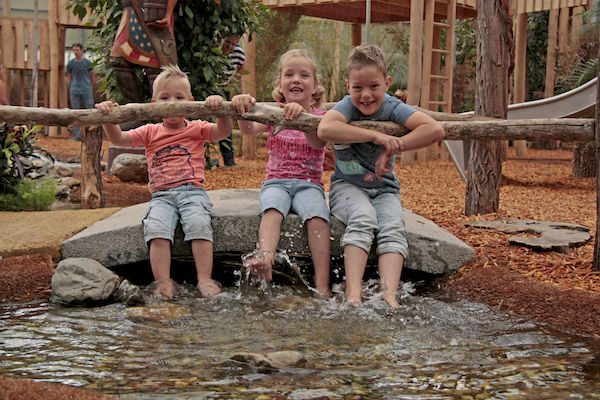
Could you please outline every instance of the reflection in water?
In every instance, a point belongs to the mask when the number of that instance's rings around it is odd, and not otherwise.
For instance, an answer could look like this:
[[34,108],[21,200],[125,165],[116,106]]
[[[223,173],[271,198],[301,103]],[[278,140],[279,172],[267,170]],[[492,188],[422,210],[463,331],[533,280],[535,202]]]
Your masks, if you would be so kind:
[[[480,304],[411,294],[411,286],[406,284],[400,310],[390,310],[376,293],[361,308],[348,307],[335,298],[329,301],[314,299],[306,289],[274,285],[262,290],[251,284],[244,284],[210,300],[200,298],[197,292],[190,291],[172,302],[190,313],[175,313],[177,318],[153,320],[128,311],[126,306],[118,304],[95,308],[67,308],[41,303],[26,307],[5,305],[0,310],[0,375],[56,382],[95,390],[125,398],[254,399],[262,395],[267,398],[309,399],[320,398],[343,399],[430,399],[487,398],[527,399],[534,398],[600,398],[600,383],[597,378],[599,350],[592,339],[560,333],[526,321],[515,319]],[[263,370],[230,360],[230,356],[237,352],[267,353],[281,350],[295,350],[303,353],[307,361],[304,366],[276,371]]]

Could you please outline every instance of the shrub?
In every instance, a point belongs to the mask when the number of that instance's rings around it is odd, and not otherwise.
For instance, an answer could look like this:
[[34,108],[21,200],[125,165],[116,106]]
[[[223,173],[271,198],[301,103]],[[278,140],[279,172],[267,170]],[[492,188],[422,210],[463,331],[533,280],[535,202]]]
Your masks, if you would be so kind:
[[0,124],[0,193],[11,193],[16,194],[16,188],[19,182],[24,179],[27,172],[21,162],[19,157],[27,157],[31,155],[34,149],[33,144],[36,138],[35,133],[41,128],[37,126],[32,128],[22,125],[9,124],[4,122]]
[[16,193],[6,193],[0,194],[0,210],[7,211],[34,211],[47,210],[56,199],[57,193],[57,183],[55,179],[50,177],[44,177],[37,180],[27,178],[17,183],[16,188]]

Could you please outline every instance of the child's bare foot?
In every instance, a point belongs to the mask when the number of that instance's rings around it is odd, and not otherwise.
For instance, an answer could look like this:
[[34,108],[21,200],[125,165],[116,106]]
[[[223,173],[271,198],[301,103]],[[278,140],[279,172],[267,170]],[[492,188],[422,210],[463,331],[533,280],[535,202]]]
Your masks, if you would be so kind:
[[168,300],[172,298],[175,294],[175,285],[171,279],[160,279],[155,281],[156,287],[153,293],[154,295],[158,295]]
[[386,291],[385,293],[384,291],[384,300],[393,308],[398,308],[400,305],[396,298],[397,291],[390,292]]
[[360,293],[354,294],[355,293],[346,292],[346,303],[347,303],[352,306],[357,307],[362,303],[362,297]]
[[274,253],[265,251],[258,251],[251,257],[243,261],[243,265],[250,270],[250,272],[266,282],[270,282],[272,279],[272,267],[274,263]]
[[319,298],[324,299],[329,299],[331,296],[331,292],[328,286],[324,288],[317,288],[317,294]]
[[212,279],[205,279],[198,282],[197,286],[202,296],[206,298],[210,298],[220,293],[221,293],[221,289],[220,284],[216,281]]

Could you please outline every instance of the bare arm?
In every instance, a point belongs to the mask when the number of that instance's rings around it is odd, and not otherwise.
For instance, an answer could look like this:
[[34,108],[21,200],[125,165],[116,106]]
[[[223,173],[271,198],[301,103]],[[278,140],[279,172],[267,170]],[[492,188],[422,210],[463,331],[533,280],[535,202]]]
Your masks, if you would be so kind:
[[[230,118],[218,118],[216,124],[211,129],[210,137],[210,141],[218,141],[227,137],[231,134],[232,130],[232,124]],[[213,110],[217,108],[222,104],[224,100],[222,96],[216,95],[212,95],[207,97],[205,101],[208,106]]]
[[[246,112],[250,111],[251,108],[256,102],[255,98],[248,94],[241,94],[233,97],[231,101],[232,106],[238,110],[239,114],[243,116]],[[238,125],[242,134],[251,136],[255,136],[267,129],[267,125],[262,124],[258,122],[245,120],[241,119],[243,120],[238,120]]]
[[[104,130],[110,142],[118,146],[133,147],[133,142],[132,144],[131,138],[128,133],[122,132],[120,126],[115,124],[103,124]],[[118,104],[111,101],[104,101],[104,102],[96,104],[95,108],[101,111],[106,114],[110,113],[114,108],[118,107]]]
[[404,144],[404,150],[412,150],[421,148],[429,145],[443,139],[445,135],[445,131],[438,121],[435,120],[423,112],[417,111],[410,115],[404,124],[404,126],[412,131],[402,137]]
[[357,143],[372,142],[379,145],[383,145],[388,152],[394,153],[401,152],[404,148],[404,144],[402,138],[391,136],[377,131],[359,127],[348,124],[343,114],[336,110],[329,110],[323,117],[318,127],[317,133],[319,138],[336,143]]

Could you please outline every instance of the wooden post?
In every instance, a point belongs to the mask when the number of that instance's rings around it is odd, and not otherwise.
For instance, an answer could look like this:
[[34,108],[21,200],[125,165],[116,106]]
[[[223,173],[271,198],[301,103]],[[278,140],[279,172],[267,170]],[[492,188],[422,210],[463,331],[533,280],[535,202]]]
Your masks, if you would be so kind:
[[352,24],[351,25],[351,42],[353,47],[359,46],[361,44],[362,38],[361,39],[362,31],[362,25],[359,23],[354,23]]
[[[48,7],[49,19],[50,57],[50,85],[49,108],[59,108],[59,64],[59,58],[64,52],[59,47],[57,16],[57,0],[49,0]],[[50,136],[59,136],[60,132],[59,127],[51,126],[48,131]]]
[[[596,225],[595,240],[593,260],[593,268],[600,271],[600,196],[600,83],[597,86],[596,110],[595,123],[595,136],[596,158],[596,182],[597,200]],[[598,80],[600,81],[600,69],[599,67],[597,75]],[[600,65],[600,49],[598,55],[598,61]]]
[[[511,51],[513,47],[512,20],[509,16],[505,0],[477,0],[477,80],[475,114],[485,116],[501,118],[506,118],[508,109],[507,104],[508,89],[510,84],[509,78],[513,68]],[[467,184],[465,214],[470,215],[485,214],[499,211],[499,192],[502,169],[503,152],[501,140],[492,140],[485,142],[476,139],[471,146],[471,155],[468,165],[468,180]]]
[[[423,43],[423,19],[424,5],[422,0],[411,0],[410,17],[410,32],[408,72],[408,85],[407,104],[414,106],[420,105],[421,92],[423,53],[422,49]],[[414,162],[415,154],[412,150],[401,154],[400,165],[409,165]]]
[[570,7],[564,7],[560,9],[559,21],[558,34],[558,42],[559,52],[563,53],[566,51],[569,45],[569,27]]
[[556,58],[558,35],[558,27],[559,9],[551,9],[549,14],[548,31],[547,57],[546,64],[545,87],[544,97],[550,97],[554,95],[554,88],[556,72]]
[[[256,75],[255,71],[256,59],[256,40],[254,33],[251,41],[246,35],[244,43],[244,49],[246,56],[245,64],[244,68],[248,71],[248,74],[242,76],[242,92],[252,95],[254,98],[256,95]],[[256,136],[245,135],[241,134],[242,144],[242,153],[243,157],[250,160],[254,160],[256,157]]]
[[82,130],[81,159],[81,171],[82,175],[81,188],[81,204],[83,209],[94,209],[104,207],[105,199],[103,193],[103,188],[101,172],[101,152],[103,131],[102,126],[89,126]]
[[[515,34],[515,65],[513,77],[514,77],[514,86],[513,103],[523,103],[526,99],[526,78],[527,74],[526,67],[527,28],[527,23],[528,13],[522,13],[517,15],[516,19]],[[527,145],[526,141],[519,140],[519,141],[512,142],[517,156],[527,156]]]

